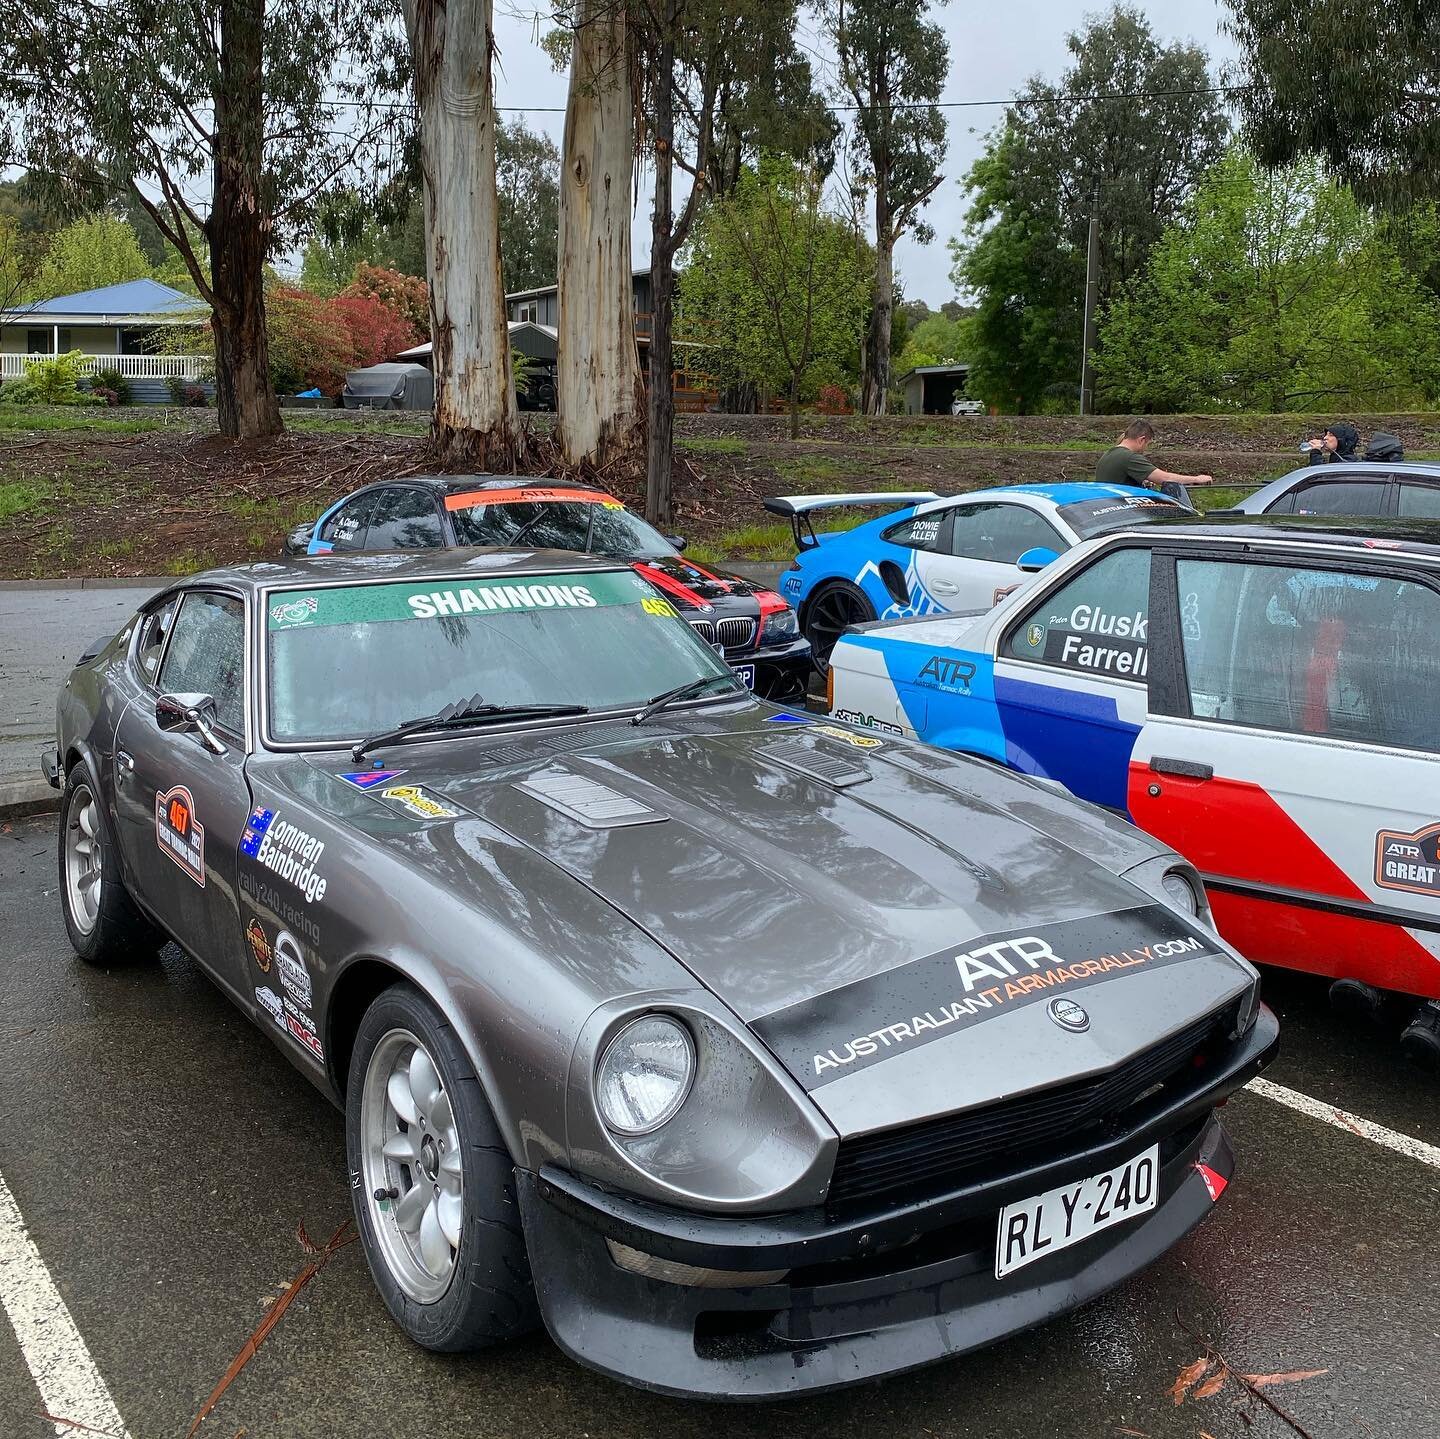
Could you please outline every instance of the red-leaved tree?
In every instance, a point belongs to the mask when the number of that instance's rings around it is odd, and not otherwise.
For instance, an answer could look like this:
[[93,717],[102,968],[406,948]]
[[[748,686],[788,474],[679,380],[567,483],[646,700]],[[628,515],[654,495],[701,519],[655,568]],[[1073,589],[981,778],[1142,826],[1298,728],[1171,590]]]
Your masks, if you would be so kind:
[[327,302],[326,309],[345,328],[350,338],[353,367],[368,366],[390,359],[421,341],[409,318],[374,295],[347,291]]
[[353,279],[342,293],[342,297],[369,296],[405,319],[417,336],[412,345],[429,336],[429,302],[428,285],[424,279],[362,261],[356,267]]

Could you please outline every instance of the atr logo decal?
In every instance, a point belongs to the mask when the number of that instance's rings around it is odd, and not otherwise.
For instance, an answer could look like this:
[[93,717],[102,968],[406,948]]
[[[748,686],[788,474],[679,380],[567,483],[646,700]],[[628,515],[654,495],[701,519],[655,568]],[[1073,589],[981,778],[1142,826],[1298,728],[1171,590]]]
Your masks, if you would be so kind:
[[782,589],[789,594],[798,594],[801,589],[801,579],[797,576],[785,576],[782,581]]
[[1069,1029],[1085,1013],[1069,992],[1138,971],[1149,971],[1218,951],[1213,940],[1195,933],[1178,914],[1157,905],[1041,926],[1027,934],[990,937],[961,951],[945,950],[760,1018],[751,1026],[809,1090],[841,1078],[904,1050],[962,1031],[1001,1013],[1013,1012],[1049,998],[1051,1018]]
[[282,822],[268,823],[252,856],[261,864],[298,888],[310,904],[323,899],[329,881],[317,872],[316,865],[325,848],[325,843],[317,840],[293,824]]
[[973,662],[933,653],[926,661],[917,676],[917,684],[937,687],[944,691],[964,696],[970,696],[970,686],[977,668]]
[[1381,831],[1377,836],[1375,874],[1375,883],[1381,887],[1440,898],[1440,822],[1411,833]]
[[256,857],[263,836],[268,829],[274,817],[274,810],[257,807],[251,814],[242,835],[240,853],[251,858]]
[[312,622],[318,609],[318,599],[313,596],[305,597],[279,603],[271,608],[270,616],[276,625],[294,626]]
[[403,775],[407,771],[390,769],[377,769],[368,771],[341,773],[337,777],[360,790],[370,790],[375,786]]
[[381,797],[397,805],[413,815],[423,819],[439,820],[459,817],[460,811],[446,805],[418,786],[398,786],[382,790]]
[[270,972],[274,951],[259,920],[252,919],[246,927],[246,937],[253,956],[261,972],[266,974]]
[[836,709],[834,713],[834,717],[845,722],[876,729],[882,732],[904,737],[905,732],[900,726],[881,720],[873,716],[845,709]]
[[157,844],[188,875],[200,886],[205,886],[204,840],[205,829],[195,816],[195,807],[190,791],[185,786],[176,786],[163,793],[156,792],[155,817]]
[[313,991],[312,982],[297,941],[286,931],[281,931],[277,935],[274,947],[274,953],[277,975],[284,989],[299,1004],[308,1010],[312,1002]]
[[826,735],[863,749],[876,749],[882,747],[882,741],[857,734],[833,725],[817,724],[812,726],[812,732]]

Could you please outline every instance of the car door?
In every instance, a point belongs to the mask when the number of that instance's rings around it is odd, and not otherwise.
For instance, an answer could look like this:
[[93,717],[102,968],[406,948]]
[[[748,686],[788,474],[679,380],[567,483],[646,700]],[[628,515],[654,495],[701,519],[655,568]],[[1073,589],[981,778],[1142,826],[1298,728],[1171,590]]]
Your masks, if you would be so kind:
[[307,551],[312,555],[335,553],[357,552],[365,549],[370,516],[381,492],[372,488],[355,495],[321,518]]
[[945,547],[917,554],[917,571],[924,588],[941,609],[965,611],[990,608],[1024,577],[1015,567],[1020,555],[1033,548],[1045,548],[1060,554],[1069,547],[1056,528],[1040,514],[1019,502],[994,500],[952,506]]
[[1399,477],[1396,487],[1397,513],[1401,518],[1416,519],[1440,519],[1440,479],[1433,481]]
[[386,551],[443,547],[444,533],[439,512],[434,496],[425,490],[412,486],[392,486],[379,491],[374,507],[370,514],[364,549],[371,551]]
[[[130,875],[144,901],[173,937],[250,1009],[242,984],[244,973],[236,891],[237,850],[252,809],[244,768],[247,750],[247,684],[245,603],[239,596],[212,590],[187,590],[171,623],[153,680],[142,670],[146,685],[121,718],[116,735],[115,812],[117,835]],[[165,731],[156,720],[155,703],[160,694],[210,694],[216,705],[215,735],[225,752],[214,753],[197,732]]]
[[1157,556],[1157,612],[1171,613],[1179,633],[1153,639],[1152,714],[1136,741],[1129,791],[1132,817],[1193,862],[1205,877],[1221,932],[1252,959],[1432,997],[1440,996],[1440,769],[1433,701],[1440,690],[1440,586],[1433,575],[1397,569],[1380,557],[1332,559],[1219,549]]
[[1390,476],[1388,472],[1365,472],[1358,474],[1328,475],[1299,483],[1267,507],[1265,514],[1360,516],[1382,516],[1390,513]]
[[997,637],[994,666],[994,698],[1008,763],[1023,771],[1057,780],[1080,797],[1118,810],[1125,807],[1131,751],[1146,716],[1150,593],[1150,551],[1141,543],[1120,543],[1101,549],[1095,558],[1040,592],[1004,624]]

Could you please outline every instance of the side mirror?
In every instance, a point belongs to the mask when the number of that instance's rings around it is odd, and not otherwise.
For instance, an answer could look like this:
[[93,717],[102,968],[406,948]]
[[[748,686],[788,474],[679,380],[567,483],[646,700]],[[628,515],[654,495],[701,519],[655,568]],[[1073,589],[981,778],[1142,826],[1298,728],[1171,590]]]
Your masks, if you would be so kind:
[[887,592],[899,607],[910,606],[911,598],[905,576],[899,565],[890,560],[882,560],[878,568],[881,580]]
[[1058,553],[1050,548],[1038,546],[1030,549],[1021,554],[1016,563],[1021,572],[1032,573],[1039,572],[1059,558]]
[[154,706],[157,726],[166,733],[197,733],[208,750],[217,755],[227,753],[226,747],[215,734],[213,728],[217,721],[217,706],[212,696],[198,693],[172,693],[159,695]]
[[684,552],[687,542],[685,537],[680,535],[666,535],[662,537],[675,548],[676,552]]

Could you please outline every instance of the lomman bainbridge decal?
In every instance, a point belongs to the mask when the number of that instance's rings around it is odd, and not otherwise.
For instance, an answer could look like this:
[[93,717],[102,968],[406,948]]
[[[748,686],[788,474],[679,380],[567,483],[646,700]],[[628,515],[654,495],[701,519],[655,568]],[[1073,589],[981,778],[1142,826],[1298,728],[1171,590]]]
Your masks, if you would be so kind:
[[1161,905],[1144,907],[981,937],[762,1017],[751,1026],[809,1090],[871,1066],[895,1054],[963,1030],[998,1015],[1126,974],[1155,969],[1217,952],[1216,945]]

